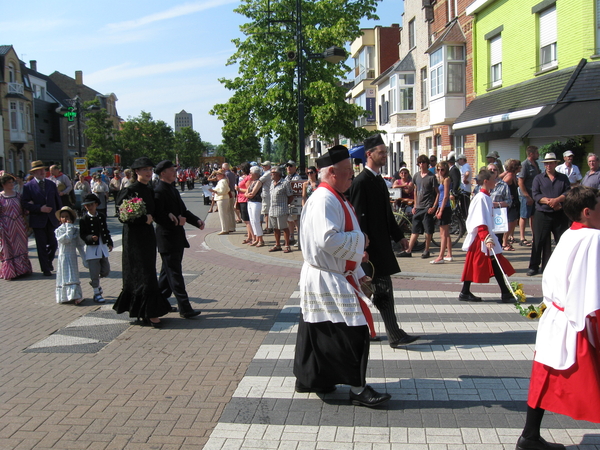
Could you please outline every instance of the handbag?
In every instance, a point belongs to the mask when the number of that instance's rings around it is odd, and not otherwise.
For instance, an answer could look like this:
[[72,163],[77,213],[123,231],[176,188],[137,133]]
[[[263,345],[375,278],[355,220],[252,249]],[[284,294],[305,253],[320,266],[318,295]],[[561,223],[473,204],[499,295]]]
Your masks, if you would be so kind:
[[375,269],[373,264],[370,260],[361,264],[361,266],[365,272],[365,279],[362,281],[360,286],[363,293],[366,297],[371,298],[374,293],[374,289],[372,285],[372,280],[374,276]]
[[507,208],[493,208],[493,223],[494,225],[492,231],[493,233],[498,234],[508,232],[509,229],[508,222]]

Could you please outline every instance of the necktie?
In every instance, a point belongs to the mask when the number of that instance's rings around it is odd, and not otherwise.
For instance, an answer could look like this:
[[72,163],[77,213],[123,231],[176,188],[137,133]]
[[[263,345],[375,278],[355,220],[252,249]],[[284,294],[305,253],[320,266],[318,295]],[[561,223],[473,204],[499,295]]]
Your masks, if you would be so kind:
[[41,191],[44,192],[45,192],[45,180],[41,180],[39,183]]

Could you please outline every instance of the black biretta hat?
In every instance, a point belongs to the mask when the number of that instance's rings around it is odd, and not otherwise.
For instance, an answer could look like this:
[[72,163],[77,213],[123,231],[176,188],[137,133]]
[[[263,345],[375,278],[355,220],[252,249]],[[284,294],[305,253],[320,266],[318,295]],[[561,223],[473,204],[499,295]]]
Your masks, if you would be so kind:
[[336,145],[328,150],[325,154],[315,160],[316,165],[319,169],[333,165],[338,162],[342,161],[350,157],[348,149],[342,145]]
[[364,144],[364,150],[365,152],[370,150],[379,145],[385,145],[383,140],[380,134],[375,134],[365,139]]
[[159,162],[155,169],[155,173],[158,175],[164,170],[168,168],[174,167],[174,164],[169,160],[164,160],[160,162]]
[[155,167],[155,165],[149,158],[144,156],[137,159],[132,163],[131,168],[132,169],[138,169],[146,167]]

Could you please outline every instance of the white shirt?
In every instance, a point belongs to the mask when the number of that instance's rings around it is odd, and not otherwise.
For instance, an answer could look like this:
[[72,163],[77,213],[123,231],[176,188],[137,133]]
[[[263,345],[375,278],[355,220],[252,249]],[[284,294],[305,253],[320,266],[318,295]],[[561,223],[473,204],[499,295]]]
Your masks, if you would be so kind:
[[[547,308],[539,321],[534,360],[558,370],[566,370],[576,362],[576,346],[577,334],[586,327],[586,317],[600,308],[600,241],[600,230],[587,228],[576,230],[569,229],[561,237],[545,268],[542,282],[544,302]],[[562,311],[552,304],[554,303],[565,310]]]
[[[360,266],[364,251],[365,239],[352,208],[348,202],[354,230],[346,232],[344,211],[341,203],[330,191],[323,187],[315,190],[306,203],[302,211],[300,230],[304,261],[300,281],[300,299],[304,321],[311,323],[330,321],[336,323],[345,323],[349,326],[359,326],[368,324],[359,304],[356,291],[343,275],[347,260],[356,261],[358,265],[354,275],[357,280],[363,277],[364,273]],[[369,304],[367,297],[361,297]]]
[[[461,166],[462,165],[457,165],[460,169],[461,173],[461,189],[466,192],[471,192],[471,186],[472,174],[470,164],[466,163]],[[464,178],[465,172],[469,172],[466,182],[467,183],[463,182]]]
[[582,180],[582,176],[578,167],[573,164],[569,167],[564,163],[557,166],[556,169],[557,172],[567,175],[571,184],[574,184]]

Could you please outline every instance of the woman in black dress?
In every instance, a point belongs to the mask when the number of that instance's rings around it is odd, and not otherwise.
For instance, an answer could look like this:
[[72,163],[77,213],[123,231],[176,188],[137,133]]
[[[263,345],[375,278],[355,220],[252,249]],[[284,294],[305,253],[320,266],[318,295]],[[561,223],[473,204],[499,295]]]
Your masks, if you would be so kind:
[[135,317],[140,321],[159,329],[162,325],[159,317],[171,312],[171,306],[168,300],[163,297],[160,292],[156,275],[156,261],[157,253],[155,232],[152,223],[155,210],[154,193],[149,184],[152,177],[152,169],[155,165],[146,157],[136,159],[130,168],[134,170],[134,182],[120,192],[118,200],[119,205],[126,199],[138,197],[142,199],[146,207],[146,215],[131,220],[123,221],[123,251],[122,262],[123,288],[113,308],[119,314],[129,310],[130,317]]

